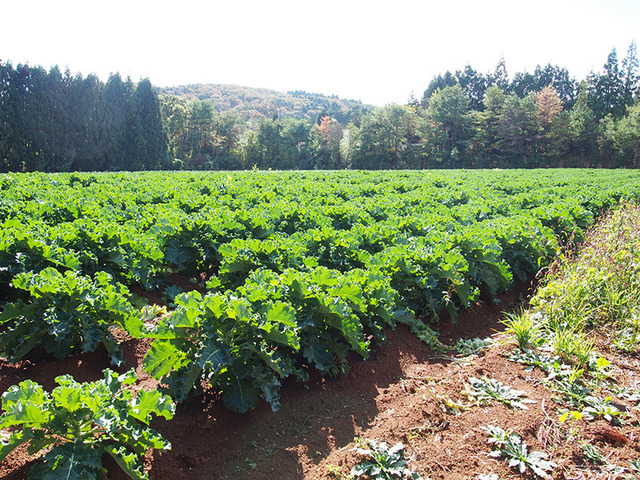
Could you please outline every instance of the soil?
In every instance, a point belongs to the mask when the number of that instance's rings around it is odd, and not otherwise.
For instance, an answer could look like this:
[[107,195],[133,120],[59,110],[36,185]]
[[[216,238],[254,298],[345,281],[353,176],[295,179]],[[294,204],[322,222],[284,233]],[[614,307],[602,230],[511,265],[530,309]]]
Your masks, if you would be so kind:
[[[307,384],[292,382],[283,387],[281,409],[274,413],[265,402],[247,414],[231,413],[210,391],[180,404],[173,421],[157,420],[152,424],[173,446],[170,452],[149,452],[145,458],[149,476],[155,480],[215,480],[222,479],[283,480],[346,479],[352,467],[363,459],[353,450],[358,438],[404,444],[408,465],[426,479],[477,479],[479,474],[497,474],[499,478],[529,478],[509,466],[506,460],[488,455],[493,448],[480,426],[494,425],[515,431],[532,450],[545,450],[558,465],[553,474],[553,479],[624,478],[601,466],[589,465],[580,446],[586,442],[595,446],[613,463],[627,467],[640,455],[640,429],[633,409],[622,426],[581,420],[560,423],[558,409],[551,392],[539,382],[545,375],[538,370],[526,371],[524,366],[506,360],[514,345],[507,342],[498,343],[479,356],[465,359],[434,353],[403,326],[398,326],[366,361],[353,357],[349,374],[335,378],[314,378]],[[29,377],[51,390],[55,385],[54,377],[68,372],[80,381],[102,379],[101,370],[110,366],[105,352],[95,352],[57,361],[32,358],[15,365],[0,362],[0,392]],[[521,287],[499,298],[500,303],[480,302],[460,315],[455,322],[447,321],[438,326],[442,342],[452,343],[459,338],[488,337],[502,338],[504,312],[519,308],[531,290]],[[462,392],[466,379],[485,375],[524,392],[532,402],[527,410],[511,409],[499,403],[474,407]],[[148,347],[148,341],[125,340],[124,347],[127,363],[119,371],[136,368],[139,378],[137,388],[155,388],[156,384],[141,368],[141,361]],[[11,454],[0,466],[0,478],[11,480],[24,479],[34,459],[22,447]],[[616,369],[621,382],[634,382],[640,369],[636,358],[624,358]],[[112,463],[106,463],[110,480],[125,480],[125,475]],[[446,403],[462,405],[457,415],[446,407]]]

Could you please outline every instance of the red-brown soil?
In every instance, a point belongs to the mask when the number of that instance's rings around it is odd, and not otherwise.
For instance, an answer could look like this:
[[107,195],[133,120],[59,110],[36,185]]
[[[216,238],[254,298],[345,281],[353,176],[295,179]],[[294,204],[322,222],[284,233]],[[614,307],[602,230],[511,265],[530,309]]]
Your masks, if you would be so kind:
[[[169,453],[150,452],[147,457],[150,478],[157,480],[216,480],[221,479],[300,480],[345,478],[361,457],[353,450],[355,437],[405,444],[410,466],[427,479],[475,479],[480,474],[496,473],[501,478],[527,478],[508,466],[507,461],[488,456],[492,448],[480,427],[492,424],[518,433],[532,450],[545,450],[558,465],[552,478],[580,479],[593,478],[624,478],[587,465],[578,443],[586,441],[598,446],[613,464],[628,466],[628,461],[638,458],[640,428],[633,418],[620,427],[581,421],[560,424],[551,393],[537,381],[545,376],[539,371],[526,372],[522,365],[507,361],[506,355],[514,345],[498,344],[470,362],[435,354],[403,326],[398,326],[367,360],[352,359],[350,374],[336,378],[315,378],[309,384],[290,383],[282,388],[282,407],[275,413],[264,402],[251,413],[240,414],[229,411],[209,392],[180,404],[172,421],[157,420],[152,425],[174,445]],[[109,366],[105,352],[78,355],[62,362],[27,360],[17,365],[0,364],[0,391],[29,377],[51,390],[56,375],[69,372],[79,380],[102,379],[101,371]],[[481,303],[460,315],[455,323],[445,322],[439,326],[442,342],[451,343],[456,339],[501,335],[503,313],[521,306],[526,289],[521,288],[502,297],[499,305]],[[461,393],[467,377],[486,375],[527,393],[528,398],[535,401],[527,410],[510,409],[502,404],[474,406],[455,415],[444,409],[444,400],[468,405],[469,399]],[[127,340],[124,344],[127,364],[119,370],[137,368],[140,388],[154,388],[155,382],[142,371],[140,364],[148,346],[146,342]],[[32,459],[21,449],[12,454],[0,467],[0,477],[7,480],[25,479]],[[638,374],[638,361],[626,358],[628,381]],[[110,463],[109,480],[123,480],[126,476]],[[627,443],[615,442],[626,437]]]

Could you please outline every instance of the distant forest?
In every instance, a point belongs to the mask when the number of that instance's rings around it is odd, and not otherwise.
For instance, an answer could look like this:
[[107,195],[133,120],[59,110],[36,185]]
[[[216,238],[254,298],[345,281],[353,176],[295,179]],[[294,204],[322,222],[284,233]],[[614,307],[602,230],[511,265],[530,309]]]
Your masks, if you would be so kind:
[[502,58],[493,72],[482,74],[469,65],[460,70],[437,75],[427,85],[422,98],[410,98],[405,105],[393,104],[376,108],[355,101],[302,92],[284,92],[225,85],[195,85],[156,89],[147,78],[136,84],[115,74],[104,83],[94,76],[72,75],[55,67],[47,71],[42,68],[0,62],[0,171],[75,171],[181,169],[231,170],[238,169],[414,169],[437,168],[640,167],[640,75],[636,46],[633,42],[621,62],[613,48],[601,70],[576,81],[564,67],[549,65],[510,76]]

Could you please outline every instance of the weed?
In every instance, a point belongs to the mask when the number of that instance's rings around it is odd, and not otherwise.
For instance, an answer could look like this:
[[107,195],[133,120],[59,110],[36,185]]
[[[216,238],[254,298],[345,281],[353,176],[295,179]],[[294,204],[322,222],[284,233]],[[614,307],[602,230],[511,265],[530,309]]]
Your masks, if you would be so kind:
[[342,471],[341,467],[336,465],[328,465],[327,468],[330,474],[338,480],[349,480],[353,478],[351,475],[345,474]]
[[404,457],[404,444],[398,443],[391,448],[384,442],[379,443],[374,440],[368,439],[364,445],[354,448],[360,454],[369,457],[353,467],[350,474],[354,477],[360,477],[366,475],[372,479],[388,480],[401,479],[407,479],[422,480],[419,474],[410,470],[407,465],[407,461]]
[[587,364],[592,354],[594,347],[593,341],[586,338],[580,331],[571,329],[557,329],[551,336],[551,346],[556,354],[565,360],[569,361],[573,358],[578,366],[583,366]]
[[473,402],[475,401],[482,405],[486,405],[490,400],[495,400],[512,408],[528,409],[525,403],[535,403],[534,401],[520,398],[526,394],[526,392],[520,391],[503,384],[497,380],[484,377],[480,379],[474,377],[470,377],[466,386],[465,392]]
[[526,444],[517,434],[506,431],[499,427],[489,426],[480,428],[489,435],[489,443],[495,444],[497,448],[489,454],[494,457],[499,457],[503,456],[509,458],[509,466],[517,468],[520,473],[524,473],[529,468],[536,475],[545,479],[551,478],[547,472],[551,472],[556,465],[554,462],[545,460],[547,456],[544,452],[535,451],[530,453]]
[[478,476],[478,480],[499,480],[499,476],[496,474],[479,474]]
[[526,312],[522,311],[516,314],[508,313],[506,315],[508,319],[504,322],[507,327],[507,332],[514,335],[520,349],[520,350],[524,351],[537,345],[539,340],[539,327],[532,317],[530,317]]
[[472,355],[477,355],[483,350],[487,348],[492,345],[493,341],[490,336],[484,339],[480,338],[464,339],[460,339],[452,346],[460,355],[464,357]]
[[584,456],[586,460],[594,465],[602,465],[607,463],[607,460],[598,448],[588,443],[584,443],[582,446],[582,451]]
[[584,398],[584,403],[587,405],[582,414],[589,419],[597,418],[601,417],[610,422],[620,415],[622,413],[612,403],[612,397],[607,397],[604,399],[593,396],[588,396]]

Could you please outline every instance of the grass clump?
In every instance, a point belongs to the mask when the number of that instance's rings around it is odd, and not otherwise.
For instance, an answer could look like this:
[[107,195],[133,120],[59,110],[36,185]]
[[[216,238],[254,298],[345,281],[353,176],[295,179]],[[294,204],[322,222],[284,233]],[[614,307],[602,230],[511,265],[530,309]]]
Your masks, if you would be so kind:
[[595,327],[607,332],[613,345],[624,352],[637,352],[640,335],[640,207],[632,203],[623,203],[618,209],[609,213],[586,237],[585,241],[575,254],[561,257],[551,269],[545,284],[531,301],[532,314],[537,313],[542,320],[541,327],[552,340],[555,351],[561,356],[585,365],[595,345],[588,337],[589,330]]
[[640,337],[640,206],[632,203],[622,203],[618,209],[607,214],[599,224],[586,235],[584,243],[573,253],[561,256],[551,268],[543,285],[532,299],[530,309],[510,316],[506,321],[508,332],[512,334],[522,351],[533,351],[540,349],[551,352],[564,362],[587,368],[595,354],[596,345],[592,333],[595,328],[609,336],[610,343],[617,349],[629,353],[637,353]]
[[622,203],[618,209],[607,214],[599,224],[586,235],[584,242],[575,252],[560,257],[550,270],[542,286],[533,298],[529,309],[510,316],[506,321],[507,329],[520,348],[511,356],[511,360],[539,368],[548,373],[546,381],[550,389],[560,395],[558,401],[570,409],[561,415],[561,423],[570,418],[590,420],[603,419],[611,423],[619,423],[626,413],[618,409],[612,398],[616,393],[616,385],[611,376],[610,362],[597,351],[599,347],[629,354],[638,354],[640,337],[640,206],[633,203]]

